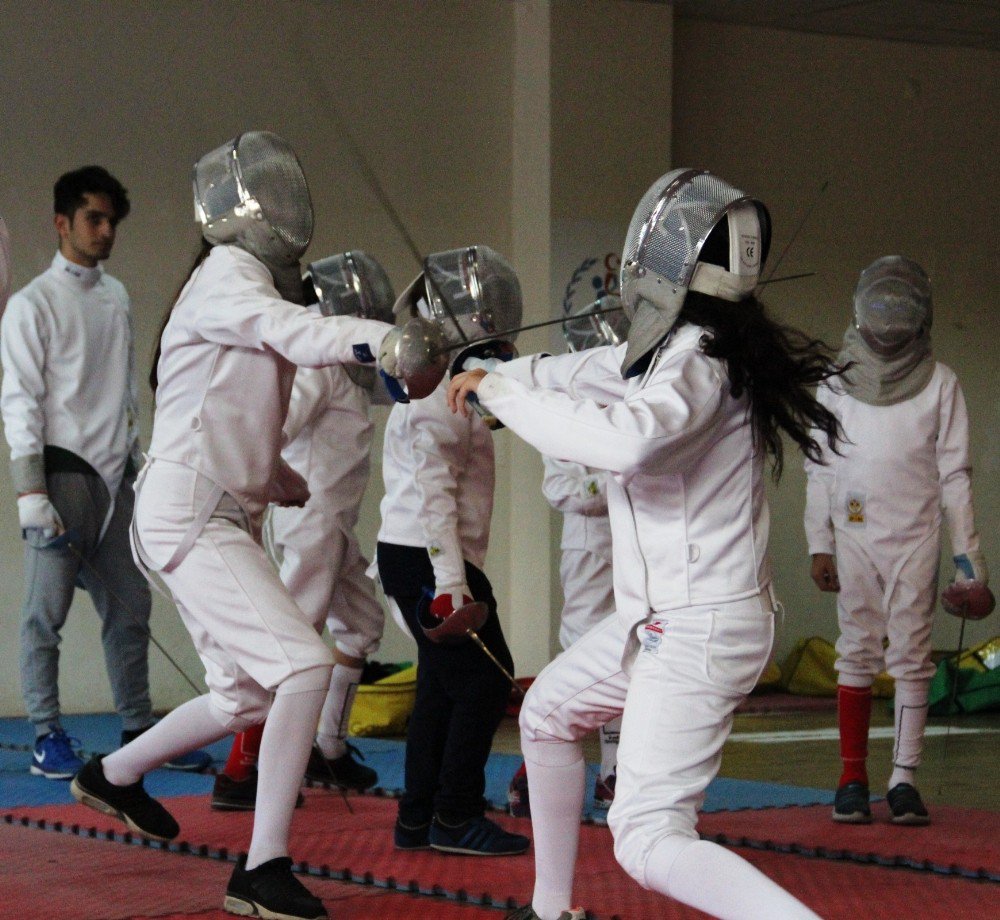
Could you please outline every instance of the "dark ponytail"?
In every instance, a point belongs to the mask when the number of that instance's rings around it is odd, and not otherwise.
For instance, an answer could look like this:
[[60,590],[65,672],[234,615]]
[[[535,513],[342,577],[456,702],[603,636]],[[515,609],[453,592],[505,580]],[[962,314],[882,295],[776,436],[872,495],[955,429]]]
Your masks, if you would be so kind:
[[746,391],[750,404],[750,419],[755,447],[772,456],[774,478],[779,480],[783,467],[783,448],[781,432],[785,432],[809,459],[821,461],[822,448],[813,435],[813,429],[822,434],[831,450],[836,451],[841,429],[836,417],[816,399],[813,389],[817,384],[841,373],[845,369],[834,364],[834,351],[822,341],[772,319],[755,296],[735,303],[693,291],[687,294],[678,321],[704,327],[711,332],[702,338],[701,347],[705,354],[721,359],[727,366],[731,394],[738,399]]
[[162,320],[157,337],[157,341],[148,378],[149,384],[155,396],[158,385],[157,369],[161,353],[161,344],[162,336],[177,301],[184,287],[199,266],[204,262],[212,248],[212,244],[202,238],[200,247],[186,276],[178,287]]

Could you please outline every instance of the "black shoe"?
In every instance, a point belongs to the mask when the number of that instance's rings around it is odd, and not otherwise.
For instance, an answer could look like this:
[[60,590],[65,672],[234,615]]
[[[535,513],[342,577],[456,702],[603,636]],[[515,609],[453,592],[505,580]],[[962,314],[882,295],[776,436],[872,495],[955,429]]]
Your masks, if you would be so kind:
[[909,783],[902,782],[896,785],[887,792],[887,799],[891,813],[891,823],[902,825],[926,825],[930,823],[929,813],[924,805],[917,789]]
[[312,748],[305,772],[305,777],[312,781],[323,783],[331,783],[342,788],[358,791],[363,791],[375,785],[378,778],[375,771],[360,764],[354,759],[354,754],[363,759],[363,755],[352,744],[347,744],[347,750],[342,756],[332,759],[326,758],[316,745]]
[[234,780],[224,773],[220,773],[215,776],[210,806],[213,810],[228,811],[251,811],[255,810],[258,774],[253,770],[245,780]]
[[320,899],[315,897],[291,872],[292,860],[288,857],[280,857],[270,860],[251,870],[246,870],[246,856],[241,855],[228,883],[224,906],[226,911],[237,915],[264,918],[268,920],[328,920],[328,915]]
[[394,828],[394,844],[396,849],[403,850],[422,850],[430,848],[429,837],[430,823],[413,827],[409,827],[403,824],[397,819]]
[[837,789],[832,817],[835,822],[858,824],[870,823],[872,819],[869,801],[870,795],[868,786],[859,781],[851,781]]
[[142,779],[128,786],[116,786],[107,781],[104,775],[100,756],[95,756],[83,766],[71,782],[70,791],[80,803],[124,821],[130,829],[151,839],[165,841],[173,840],[179,833],[179,825],[166,809],[146,793]]
[[[254,811],[256,802],[258,779],[258,772],[254,769],[245,780],[234,780],[224,773],[217,774],[214,782],[210,805],[213,810],[227,811]],[[300,809],[304,804],[304,798],[300,791],[297,796],[295,807]]]
[[488,818],[482,816],[465,822],[457,826],[450,826],[442,823],[435,817],[429,831],[429,840],[431,848],[443,852],[465,855],[484,856],[505,856],[522,854],[528,849],[530,842],[526,836],[510,833]]

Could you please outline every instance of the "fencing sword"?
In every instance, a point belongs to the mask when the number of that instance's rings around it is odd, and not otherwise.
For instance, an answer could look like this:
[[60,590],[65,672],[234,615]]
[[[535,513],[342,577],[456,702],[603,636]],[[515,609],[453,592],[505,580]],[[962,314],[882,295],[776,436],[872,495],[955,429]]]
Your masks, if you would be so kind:
[[816,272],[805,273],[793,276],[788,276],[778,279],[773,278],[778,268],[796,240],[830,184],[830,180],[826,179],[822,184],[807,207],[788,242],[762,281],[758,284],[758,288],[781,281],[799,277],[806,277]]
[[417,607],[417,618],[422,630],[429,640],[439,644],[450,645],[458,644],[467,638],[473,641],[508,680],[515,691],[523,697],[524,691],[509,672],[480,638],[477,631],[485,622],[489,614],[487,603],[479,601],[472,601],[455,608],[449,615],[442,619],[430,612],[430,604],[434,597],[433,591],[425,588]]

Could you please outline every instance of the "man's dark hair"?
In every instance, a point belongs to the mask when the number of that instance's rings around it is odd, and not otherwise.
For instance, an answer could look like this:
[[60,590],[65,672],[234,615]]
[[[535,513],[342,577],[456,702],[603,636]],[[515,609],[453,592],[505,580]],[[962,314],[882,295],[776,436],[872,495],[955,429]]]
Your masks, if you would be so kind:
[[115,212],[116,223],[126,217],[131,209],[126,188],[102,166],[90,165],[63,174],[56,182],[54,188],[54,212],[72,218],[77,209],[85,203],[85,194],[108,194]]

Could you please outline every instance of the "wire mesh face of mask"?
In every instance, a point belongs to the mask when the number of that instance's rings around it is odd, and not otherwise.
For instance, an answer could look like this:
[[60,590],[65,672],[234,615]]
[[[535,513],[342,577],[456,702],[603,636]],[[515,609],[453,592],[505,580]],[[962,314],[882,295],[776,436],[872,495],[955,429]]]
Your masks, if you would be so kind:
[[313,232],[313,214],[308,187],[300,164],[290,145],[272,132],[252,131],[240,135],[202,157],[195,165],[193,180],[196,218],[200,223],[206,240],[214,244],[233,244],[245,249],[269,266],[283,266],[296,263],[308,246]]
[[332,256],[312,263],[307,267],[306,281],[312,285],[321,311],[325,316],[349,316],[357,318],[379,320],[390,324],[394,322],[393,307],[396,298],[390,281],[382,266],[373,258],[363,251],[356,250]]
[[[678,310],[688,288],[736,301],[750,294],[757,283],[769,240],[765,208],[725,181],[704,170],[680,169],[669,172],[652,185],[636,208],[627,234],[622,258],[621,295],[627,315],[631,319],[642,298],[671,310]],[[712,232],[724,219],[728,221],[728,251],[717,266],[698,261],[702,248]]]
[[[563,335],[571,352],[578,352],[594,347],[619,345],[627,339],[629,322],[622,308],[621,298],[616,295],[606,295],[593,302],[577,307],[568,314],[562,325]],[[595,315],[595,311],[613,311]]]
[[854,297],[854,319],[856,328],[867,346],[877,354],[887,357],[898,354],[932,325],[932,304],[930,282],[923,270],[917,263],[900,256],[888,256],[876,260],[861,273]]
[[[432,318],[439,323],[449,341],[455,344],[487,337],[521,326],[522,298],[520,284],[516,274],[507,261],[491,248],[480,245],[436,253],[426,257],[424,269],[426,301]],[[511,342],[516,338],[516,333],[503,337]]]

